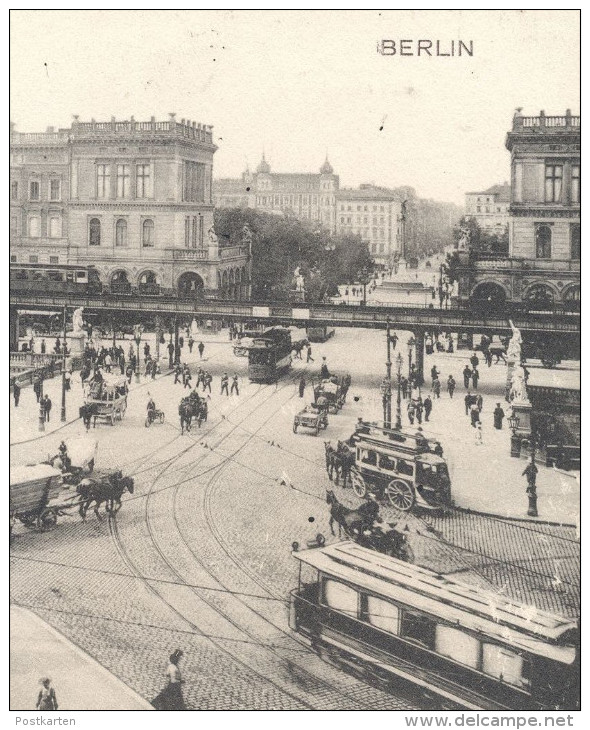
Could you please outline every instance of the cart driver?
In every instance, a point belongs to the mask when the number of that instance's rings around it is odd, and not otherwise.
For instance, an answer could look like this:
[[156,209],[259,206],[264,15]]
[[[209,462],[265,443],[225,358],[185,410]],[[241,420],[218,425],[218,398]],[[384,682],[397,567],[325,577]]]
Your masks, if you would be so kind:
[[150,394],[149,400],[147,404],[147,414],[151,421],[152,420],[153,420],[155,413],[156,409],[156,405],[154,401],[152,396]]
[[59,458],[61,459],[63,471],[70,471],[71,465],[71,460],[68,454],[67,446],[63,440],[62,440],[59,446]]
[[328,401],[327,399],[324,395],[320,395],[316,400],[315,406],[316,406],[321,413],[323,413],[327,414],[328,410]]

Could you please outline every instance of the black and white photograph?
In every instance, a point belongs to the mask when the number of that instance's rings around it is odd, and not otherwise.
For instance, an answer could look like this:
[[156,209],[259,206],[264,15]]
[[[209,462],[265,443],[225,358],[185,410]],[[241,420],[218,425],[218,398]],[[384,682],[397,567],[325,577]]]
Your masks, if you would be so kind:
[[[499,719],[546,727],[581,724],[581,439],[580,10],[318,10],[14,9],[10,15],[9,282],[9,675],[5,684],[11,724],[67,724],[144,722],[120,711],[388,711],[371,719],[397,728],[434,723],[459,727]],[[310,721],[364,723],[362,715]],[[180,726],[194,728],[195,716],[184,715]]]

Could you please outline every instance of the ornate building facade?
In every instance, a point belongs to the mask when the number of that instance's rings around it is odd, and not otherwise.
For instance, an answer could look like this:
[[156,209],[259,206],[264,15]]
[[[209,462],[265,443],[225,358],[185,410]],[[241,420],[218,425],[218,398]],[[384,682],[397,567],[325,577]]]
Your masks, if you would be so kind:
[[517,112],[506,138],[506,147],[511,153],[511,197],[509,213],[509,254],[505,256],[460,252],[461,264],[459,270],[459,300],[475,299],[494,304],[506,301],[524,302],[529,301],[550,306],[556,305],[568,309],[578,309],[580,302],[580,265],[581,243],[580,218],[580,118],[567,110],[565,116],[546,116],[543,111],[536,117],[526,117]]
[[501,234],[506,231],[509,221],[509,211],[511,199],[511,187],[506,181],[503,185],[495,185],[481,192],[471,192],[465,194],[466,210],[466,216],[476,221],[482,230],[491,234]]
[[19,134],[11,127],[10,262],[93,266],[103,283],[115,291],[130,288],[148,293],[156,288],[245,299],[249,286],[248,252],[244,246],[221,247],[213,229],[212,169],[216,147],[213,142],[212,127],[183,119],[179,122],[172,113],[168,121],[140,121],[80,122],[76,116],[70,128],[38,134]]

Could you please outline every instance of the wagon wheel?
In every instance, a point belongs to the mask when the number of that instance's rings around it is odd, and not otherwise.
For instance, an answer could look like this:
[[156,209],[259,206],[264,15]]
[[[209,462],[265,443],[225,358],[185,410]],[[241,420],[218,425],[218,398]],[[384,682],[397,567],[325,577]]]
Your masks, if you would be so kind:
[[296,433],[297,433],[298,424],[294,422],[293,425],[293,432]]
[[365,482],[362,476],[354,469],[351,473],[352,488],[356,495],[363,499],[367,494],[367,487]]
[[164,412],[160,412],[160,414],[159,419],[161,424],[163,424],[165,419],[165,415]]
[[409,511],[415,503],[416,499],[414,490],[409,484],[402,480],[394,479],[389,483],[385,489],[385,493],[391,505],[395,508],[401,511]]
[[42,511],[37,519],[37,527],[42,530],[46,530],[51,528],[55,526],[57,522],[57,513],[52,509],[46,509]]
[[318,436],[320,429],[320,424],[318,423],[315,427],[314,433],[315,431],[315,436]]

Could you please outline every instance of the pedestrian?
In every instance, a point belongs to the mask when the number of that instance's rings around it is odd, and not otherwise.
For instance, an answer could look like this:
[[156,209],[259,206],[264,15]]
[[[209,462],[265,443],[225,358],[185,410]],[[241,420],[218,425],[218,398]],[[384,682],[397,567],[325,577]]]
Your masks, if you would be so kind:
[[183,386],[185,388],[191,388],[191,382],[192,378],[189,366],[185,363],[182,374]]
[[483,398],[481,394],[478,394],[476,400],[476,404],[480,413],[483,409]]
[[322,357],[322,364],[320,370],[320,379],[325,380],[329,379],[330,375],[327,364],[326,359],[326,357]]
[[175,385],[180,382],[181,382],[182,374],[182,370],[180,364],[177,364],[175,368],[174,375],[175,375],[174,384]]
[[475,352],[474,352],[470,359],[470,362],[473,368],[476,369],[479,364],[479,360]]
[[186,710],[182,694],[182,690],[181,686],[183,682],[180,671],[178,667],[179,661],[183,654],[181,650],[177,649],[170,655],[168,664],[165,675],[167,680],[167,685],[154,699],[151,703],[156,710],[167,711],[182,711]]
[[42,381],[41,377],[37,376],[34,380],[33,386],[34,392],[36,396],[36,402],[39,403],[42,395],[43,389]]
[[104,361],[105,369],[107,373],[111,373],[112,359],[109,353],[107,352],[105,356]]
[[144,348],[144,360],[147,364],[147,362],[150,356],[150,345],[146,342],[145,341]]
[[54,352],[57,354],[61,354],[61,343],[59,338],[56,338],[54,349]]
[[475,441],[476,445],[483,445],[482,432],[482,425],[480,421],[478,421],[476,425]]
[[488,367],[491,367],[492,363],[492,354],[490,350],[486,349],[484,353],[485,360]]
[[424,407],[424,411],[425,421],[428,422],[433,405],[430,396],[426,396],[423,403]]
[[538,469],[532,460],[527,466],[521,475],[526,476],[527,482],[527,493],[534,492],[536,487],[536,476],[538,472]]
[[408,379],[404,376],[403,376],[400,381],[400,385],[403,399],[406,399],[408,395],[408,389],[409,383]]
[[198,348],[200,359],[202,359],[205,346],[203,342],[202,341],[198,343]]
[[133,367],[132,366],[130,362],[129,366],[128,364],[126,370],[126,375],[128,383],[130,384],[134,371]]
[[449,338],[449,340],[447,352],[450,354],[454,353],[454,343],[452,335]]
[[211,385],[212,381],[212,377],[210,373],[207,372],[204,377],[203,384],[203,390],[204,392],[207,388],[210,394],[212,392]]
[[394,332],[390,339],[394,350],[396,349],[396,345],[399,338],[398,337],[396,333]]
[[472,384],[473,384],[474,389],[477,389],[478,385],[479,375],[479,371],[475,368],[474,368],[471,373]]
[[181,334],[178,339],[178,343],[181,350],[182,349],[184,345],[184,338]]
[[44,400],[43,409],[45,417],[45,421],[48,422],[50,421],[50,414],[52,406],[52,402],[48,395],[45,395]]
[[70,391],[71,389],[72,368],[65,372],[64,377],[64,386],[66,391]]
[[230,394],[233,394],[234,390],[235,390],[236,395],[239,396],[239,390],[238,375],[234,374],[232,378],[232,382],[230,390]]
[[407,410],[409,421],[412,426],[414,424],[415,414],[415,410],[414,403],[411,401],[408,402]]
[[421,398],[419,398],[417,402],[415,404],[415,414],[418,424],[422,424],[422,419],[424,408]]
[[181,349],[180,344],[179,344],[175,346],[175,362],[180,362],[181,356]]
[[229,396],[228,383],[229,379],[227,373],[224,373],[221,378],[221,388],[220,395],[223,395],[224,391],[225,391],[226,396]]
[[451,399],[453,398],[454,390],[455,392],[456,382],[451,373],[448,377],[447,382],[447,390]]
[[172,369],[174,364],[174,346],[172,342],[170,341],[167,347],[169,358],[169,369]]
[[313,358],[312,357],[312,348],[310,344],[307,345],[307,350],[306,363],[313,362],[314,362]]
[[13,392],[14,402],[15,407],[18,407],[20,398],[21,390],[21,388],[18,383],[14,380],[13,388]]
[[190,335],[188,341],[189,353],[192,354],[192,352],[194,344],[194,340],[192,336],[193,335]]
[[46,352],[46,344],[45,339],[42,339],[40,347],[40,350],[41,354],[45,354]]
[[470,391],[468,391],[464,398],[465,410],[465,414],[468,415],[469,413],[470,406],[472,405],[473,399],[472,395],[471,395]]
[[440,398],[440,394],[441,388],[440,381],[437,376],[437,378],[433,380],[432,390],[434,394],[434,395],[437,399]]
[[42,687],[39,692],[36,704],[36,709],[42,711],[56,711],[58,707],[55,690],[51,685],[51,681],[49,677],[45,677],[40,680]]
[[302,398],[304,397],[304,394],[306,386],[306,382],[304,377],[303,376],[300,378],[299,385],[299,397]]
[[496,407],[493,413],[494,421],[494,428],[499,429],[497,430],[502,430],[503,420],[505,416],[505,412],[502,408],[500,403],[497,403]]
[[197,379],[195,387],[196,390],[203,383],[204,385],[204,373],[203,369],[199,366],[197,373]]
[[466,365],[463,371],[464,388],[469,389],[472,373],[468,365]]
[[124,354],[121,349],[118,360],[119,364],[121,376],[125,374],[125,358]]
[[471,426],[475,428],[479,420],[480,413],[476,403],[472,402],[470,408]]

